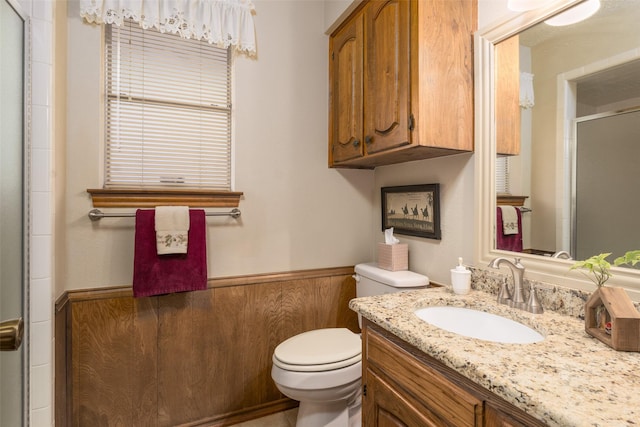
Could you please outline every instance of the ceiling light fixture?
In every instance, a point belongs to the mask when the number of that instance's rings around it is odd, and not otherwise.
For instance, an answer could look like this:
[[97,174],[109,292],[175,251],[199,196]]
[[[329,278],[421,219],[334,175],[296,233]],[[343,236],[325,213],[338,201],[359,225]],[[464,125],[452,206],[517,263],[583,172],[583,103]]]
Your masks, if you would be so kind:
[[600,0],[587,0],[545,21],[545,23],[551,26],[562,26],[571,25],[584,20],[593,15],[600,7]]

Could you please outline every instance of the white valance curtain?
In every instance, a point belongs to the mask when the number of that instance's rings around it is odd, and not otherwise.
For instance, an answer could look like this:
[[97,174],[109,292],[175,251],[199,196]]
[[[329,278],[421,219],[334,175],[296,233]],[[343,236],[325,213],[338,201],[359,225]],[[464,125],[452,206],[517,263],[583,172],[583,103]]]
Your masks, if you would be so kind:
[[520,107],[524,109],[530,109],[534,107],[535,103],[534,91],[533,82],[534,75],[530,73],[524,72],[520,72]]
[[80,0],[80,14],[88,22],[112,24],[120,26],[124,19],[131,19],[145,29],[154,28],[162,32],[178,34],[184,38],[204,40],[223,48],[233,47],[237,51],[251,56],[255,55],[256,49],[255,32],[253,19],[254,5],[250,0]]

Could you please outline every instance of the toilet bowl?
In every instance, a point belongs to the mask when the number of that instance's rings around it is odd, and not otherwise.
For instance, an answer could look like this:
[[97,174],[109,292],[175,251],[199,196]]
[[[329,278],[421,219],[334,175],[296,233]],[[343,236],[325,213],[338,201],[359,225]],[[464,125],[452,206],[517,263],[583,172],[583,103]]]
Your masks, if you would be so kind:
[[[362,347],[360,335],[345,328],[324,328],[305,332],[287,339],[277,346],[273,355],[272,377],[277,387],[285,396],[300,402],[296,427],[359,427],[361,423],[361,403]],[[377,268],[374,264],[360,264],[355,267],[356,296],[368,296],[426,287],[429,283],[428,277],[408,271],[399,271],[393,272]]]
[[310,427],[329,426],[333,427],[360,426],[360,402],[362,365],[361,360],[361,341],[359,335],[345,328],[328,328],[309,331],[290,338],[276,347],[273,357],[272,377],[277,387],[284,395],[300,402],[296,425]]

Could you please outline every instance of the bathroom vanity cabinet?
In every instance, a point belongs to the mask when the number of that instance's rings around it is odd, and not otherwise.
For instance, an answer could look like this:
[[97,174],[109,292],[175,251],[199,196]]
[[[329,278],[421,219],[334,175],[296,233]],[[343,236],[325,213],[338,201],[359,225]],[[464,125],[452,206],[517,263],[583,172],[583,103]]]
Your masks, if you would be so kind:
[[475,0],[365,1],[330,38],[329,54],[330,72],[329,167],[373,168],[377,166],[448,155],[473,150],[473,56],[472,35],[476,25],[477,4]]
[[473,382],[368,320],[363,319],[363,425],[369,427],[376,426],[456,426],[460,427],[481,426],[491,427],[496,426],[545,426],[545,424]]

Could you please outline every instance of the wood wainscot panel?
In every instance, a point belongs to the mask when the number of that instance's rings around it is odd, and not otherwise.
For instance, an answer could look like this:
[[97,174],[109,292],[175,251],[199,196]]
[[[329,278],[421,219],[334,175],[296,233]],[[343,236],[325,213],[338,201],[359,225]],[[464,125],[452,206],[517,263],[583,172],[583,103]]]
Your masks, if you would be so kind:
[[156,379],[157,361],[157,311],[152,300],[115,297],[105,300],[82,301],[71,306],[71,327],[70,345],[72,364],[66,366],[71,376],[72,403],[71,425],[89,426],[124,425],[148,425],[154,422],[153,414],[157,409]]
[[294,407],[297,403],[286,398],[277,389],[271,378],[271,357],[276,346],[290,336],[312,329],[326,327],[345,327],[358,332],[357,314],[348,308],[349,299],[356,297],[352,266],[335,268],[212,279],[207,290],[135,299],[130,288],[69,291],[58,300],[56,307],[56,426],[151,425],[165,426],[228,425]]

